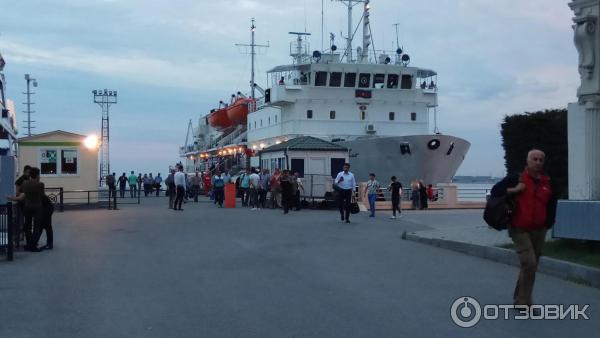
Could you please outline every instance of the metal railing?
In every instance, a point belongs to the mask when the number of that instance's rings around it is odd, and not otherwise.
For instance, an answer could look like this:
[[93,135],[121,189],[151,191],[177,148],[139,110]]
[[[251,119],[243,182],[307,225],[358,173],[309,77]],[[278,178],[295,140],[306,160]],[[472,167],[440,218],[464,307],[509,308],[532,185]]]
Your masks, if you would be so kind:
[[14,230],[13,207],[11,203],[6,203],[8,204],[0,205],[0,254],[6,254],[8,262],[13,260],[14,240]]

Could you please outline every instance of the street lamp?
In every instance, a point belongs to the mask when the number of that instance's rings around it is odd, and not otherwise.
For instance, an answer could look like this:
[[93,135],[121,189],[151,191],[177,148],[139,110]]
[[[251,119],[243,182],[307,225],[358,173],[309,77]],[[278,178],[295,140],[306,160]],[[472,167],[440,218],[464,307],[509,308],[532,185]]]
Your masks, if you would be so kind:
[[25,78],[27,85],[27,90],[25,93],[27,102],[24,103],[26,106],[27,121],[22,121],[27,124],[27,136],[32,136],[31,129],[36,128],[32,126],[33,121],[31,119],[31,114],[36,112],[31,110],[31,105],[35,104],[31,100],[31,95],[36,94],[33,92],[31,92],[30,83],[36,88],[38,84],[36,79],[31,77],[30,74],[25,74],[24,78]]

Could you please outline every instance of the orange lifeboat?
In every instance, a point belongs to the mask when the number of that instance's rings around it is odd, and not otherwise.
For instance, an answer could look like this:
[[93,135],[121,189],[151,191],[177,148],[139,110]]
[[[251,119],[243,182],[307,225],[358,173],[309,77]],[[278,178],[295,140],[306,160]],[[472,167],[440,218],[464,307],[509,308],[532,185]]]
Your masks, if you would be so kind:
[[250,105],[254,105],[255,100],[251,98],[237,98],[227,109],[227,116],[229,120],[236,124],[247,124],[247,116],[250,110]]
[[228,115],[227,108],[219,108],[221,109],[217,109],[211,113],[208,117],[208,121],[209,125],[215,128],[219,129],[223,129],[229,127],[233,125],[232,121],[228,118]]

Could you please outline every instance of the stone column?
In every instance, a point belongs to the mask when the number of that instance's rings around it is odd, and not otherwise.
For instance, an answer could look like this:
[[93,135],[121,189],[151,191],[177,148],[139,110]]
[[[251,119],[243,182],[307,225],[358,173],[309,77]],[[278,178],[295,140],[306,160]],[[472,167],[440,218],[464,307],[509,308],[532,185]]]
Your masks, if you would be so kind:
[[583,161],[583,163],[571,163],[569,167],[569,180],[574,183],[570,190],[570,199],[587,200],[600,200],[600,69],[599,65],[600,49],[600,31],[598,27],[600,12],[600,0],[574,0],[569,5],[575,15],[573,19],[574,40],[579,56],[578,68],[582,85],[577,89],[578,103],[569,107],[569,162]]

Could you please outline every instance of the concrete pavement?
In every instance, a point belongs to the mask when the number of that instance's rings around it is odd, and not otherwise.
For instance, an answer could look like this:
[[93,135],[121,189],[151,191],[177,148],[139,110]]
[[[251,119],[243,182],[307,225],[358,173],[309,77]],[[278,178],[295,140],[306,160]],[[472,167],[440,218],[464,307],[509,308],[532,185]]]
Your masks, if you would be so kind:
[[539,274],[534,298],[541,303],[591,304],[590,321],[483,321],[471,329],[458,328],[450,319],[450,306],[459,296],[473,296],[483,304],[510,303],[518,269],[513,267],[400,239],[402,233],[435,228],[412,220],[408,214],[401,220],[390,220],[382,214],[373,219],[362,213],[353,217],[351,224],[340,223],[338,212],[308,210],[285,215],[276,210],[217,209],[210,203],[186,204],[183,212],[168,210],[162,198],[144,200],[143,205],[122,205],[119,211],[96,210],[59,213],[55,218],[55,249],[48,253],[17,253],[14,263],[0,262],[0,337],[402,337],[510,337],[591,335],[600,327],[600,290]]

